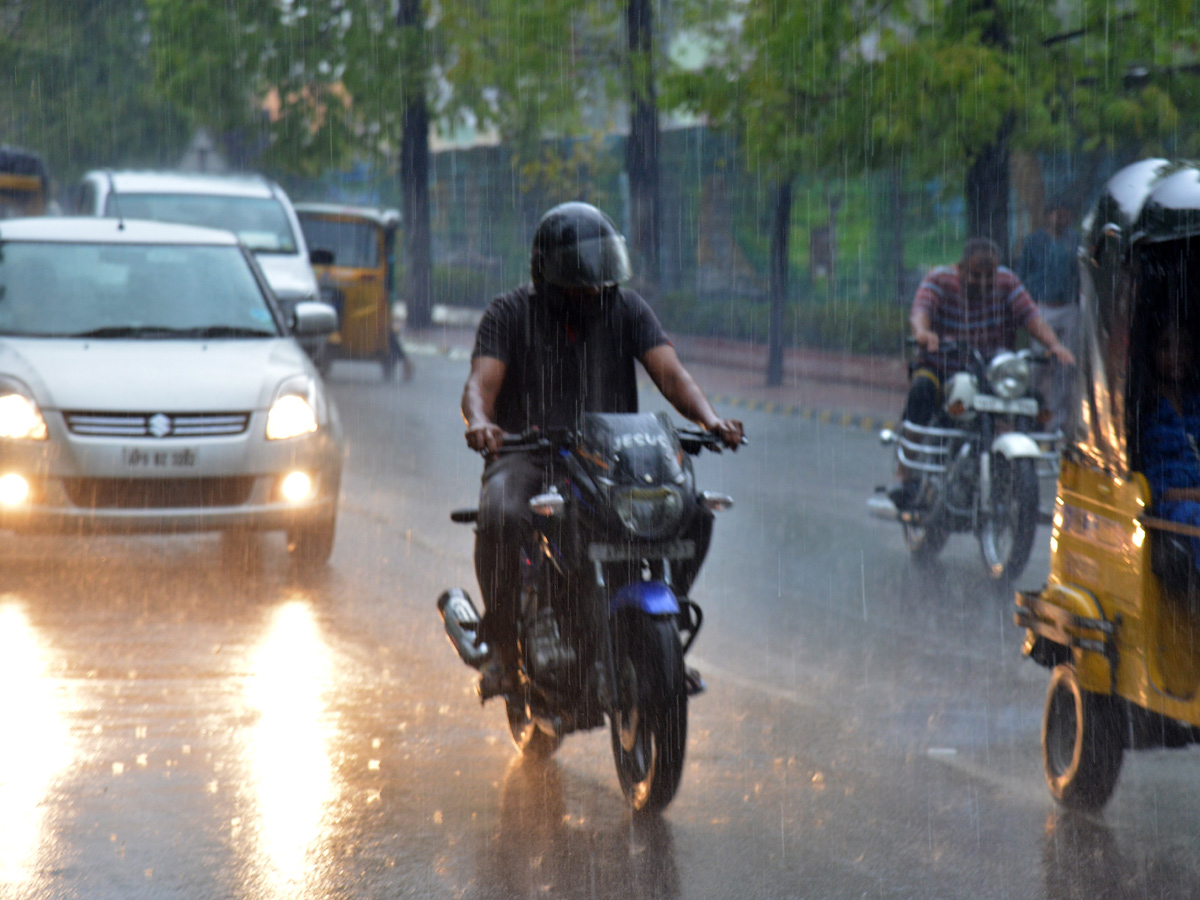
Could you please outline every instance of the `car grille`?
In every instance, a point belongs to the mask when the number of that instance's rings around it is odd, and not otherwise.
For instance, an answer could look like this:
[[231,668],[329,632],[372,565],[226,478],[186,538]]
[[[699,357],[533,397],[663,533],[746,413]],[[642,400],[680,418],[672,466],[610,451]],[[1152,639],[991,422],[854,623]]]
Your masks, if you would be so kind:
[[234,477],[164,478],[64,478],[64,488],[72,504],[86,508],[148,509],[225,507],[244,505],[249,498],[255,480],[253,476]]
[[[238,435],[246,431],[250,416],[248,412],[226,413],[192,413],[172,414],[150,413],[109,413],[75,411],[63,413],[68,429],[74,434],[105,437],[205,437]],[[164,434],[161,417],[170,421]],[[151,428],[154,423],[158,428]]]

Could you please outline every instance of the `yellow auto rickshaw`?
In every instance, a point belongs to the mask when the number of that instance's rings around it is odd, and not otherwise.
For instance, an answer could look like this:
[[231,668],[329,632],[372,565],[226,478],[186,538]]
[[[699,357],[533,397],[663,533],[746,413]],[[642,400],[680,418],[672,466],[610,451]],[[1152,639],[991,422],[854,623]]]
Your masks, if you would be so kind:
[[[1180,747],[1200,741],[1200,578],[1192,548],[1200,529],[1163,510],[1177,505],[1176,485],[1152,474],[1161,496],[1156,497],[1148,473],[1162,473],[1163,441],[1151,423],[1164,421],[1163,403],[1173,404],[1162,384],[1181,384],[1182,374],[1164,376],[1163,345],[1167,334],[1200,363],[1200,311],[1200,166],[1152,158],[1126,167],[1112,177],[1084,224],[1080,249],[1082,350],[1077,364],[1078,419],[1064,442],[1053,521],[1049,582],[1039,591],[1017,592],[1016,624],[1026,629],[1023,653],[1052,671],[1043,719],[1042,744],[1046,780],[1053,796],[1065,807],[1101,809],[1114,791],[1125,750],[1159,747]],[[1200,466],[1200,449],[1180,424],[1171,465],[1182,478],[1191,466],[1187,443]]]
[[0,218],[7,218],[42,215],[46,213],[49,200],[50,182],[46,166],[38,154],[8,146],[0,146]]
[[392,308],[395,277],[395,240],[400,221],[399,211],[320,203],[296,203],[295,207],[324,299],[338,311],[339,330],[330,337],[324,357],[318,364],[326,371],[334,359],[379,360],[385,380],[393,379],[397,363],[402,365],[405,378],[411,377],[412,368],[400,342],[393,318]]

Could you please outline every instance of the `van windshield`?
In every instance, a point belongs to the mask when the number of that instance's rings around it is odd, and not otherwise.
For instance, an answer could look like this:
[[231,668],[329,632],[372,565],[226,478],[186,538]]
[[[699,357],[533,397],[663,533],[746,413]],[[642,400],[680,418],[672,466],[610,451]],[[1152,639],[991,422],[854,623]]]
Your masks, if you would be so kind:
[[297,241],[283,206],[274,198],[241,197],[198,194],[178,194],[118,193],[109,196],[105,214],[110,217],[153,220],[223,229],[234,232],[248,248],[257,253],[293,254],[297,252]]

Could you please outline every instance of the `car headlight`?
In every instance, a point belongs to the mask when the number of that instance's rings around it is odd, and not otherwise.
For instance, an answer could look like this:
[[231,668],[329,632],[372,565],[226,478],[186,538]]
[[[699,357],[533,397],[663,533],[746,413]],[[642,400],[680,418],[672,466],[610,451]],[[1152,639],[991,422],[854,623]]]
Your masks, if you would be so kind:
[[1023,396],[1029,390],[1030,368],[1028,361],[1024,356],[1006,350],[996,355],[990,362],[987,372],[987,380],[993,392],[998,396],[1005,399],[1011,399]]
[[267,440],[284,440],[315,432],[319,428],[321,412],[318,389],[312,380],[305,375],[289,380],[280,386],[268,412],[266,428]]
[[630,487],[618,490],[613,497],[613,506],[619,518],[628,530],[639,538],[653,538],[668,534],[677,528],[683,511],[682,496],[678,490],[668,487]]
[[45,440],[47,436],[47,428],[37,403],[29,397],[9,390],[0,394],[0,437],[18,440]]

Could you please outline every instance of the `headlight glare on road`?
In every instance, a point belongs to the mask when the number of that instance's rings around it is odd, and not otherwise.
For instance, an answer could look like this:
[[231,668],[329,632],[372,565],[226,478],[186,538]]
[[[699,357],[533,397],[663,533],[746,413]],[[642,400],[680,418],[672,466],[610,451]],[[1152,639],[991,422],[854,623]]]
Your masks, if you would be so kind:
[[294,471],[285,476],[280,485],[280,491],[285,500],[292,503],[298,503],[310,498],[313,493],[313,481],[307,473],[300,471]]
[[0,437],[19,440],[46,440],[47,430],[45,422],[36,403],[21,393],[0,393]]
[[268,414],[266,430],[267,440],[281,440],[296,437],[317,431],[318,426],[317,417],[311,404],[304,397],[294,394],[285,394],[274,402]]
[[8,473],[0,477],[0,506],[13,507],[20,505],[28,498],[30,490],[27,480],[19,474],[13,473]]

